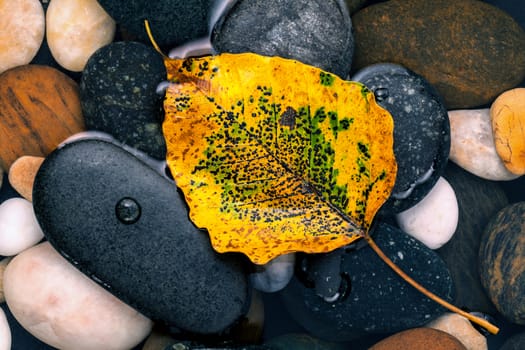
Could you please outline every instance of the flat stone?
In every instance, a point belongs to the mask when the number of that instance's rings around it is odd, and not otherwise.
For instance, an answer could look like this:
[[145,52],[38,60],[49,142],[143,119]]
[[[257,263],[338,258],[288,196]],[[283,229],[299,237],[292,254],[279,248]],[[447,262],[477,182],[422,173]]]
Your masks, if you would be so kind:
[[[360,249],[343,251],[340,270],[335,273],[343,275],[339,298],[329,302],[318,295],[313,277],[315,273],[314,268],[321,271],[321,267],[312,264],[314,257],[307,256],[298,263],[303,272],[297,273],[285,289],[279,292],[291,317],[312,335],[330,341],[346,341],[372,334],[395,332],[424,325],[444,312],[442,307],[419,292],[400,277],[378,257],[370,247],[366,246]],[[446,300],[451,300],[454,295],[452,280],[444,263],[436,253],[402,231],[392,226],[382,223],[377,225],[373,234],[374,240],[390,259],[409,275],[428,289]]]
[[96,50],[112,41],[114,37],[116,26],[115,22],[104,10],[99,4],[97,0],[55,0],[50,3],[46,13],[46,39],[53,56],[60,65],[71,71],[79,72],[83,70],[88,59]]
[[4,312],[1,308],[0,311],[0,350],[11,350],[11,333],[9,325],[6,317]]
[[[214,334],[223,332],[245,314],[250,303],[247,277],[244,272],[244,260],[233,254],[221,255],[212,249],[207,233],[194,226],[188,217],[188,210],[174,182],[165,177],[164,166],[155,169],[150,166],[152,158],[138,158],[122,148],[108,141],[93,139],[82,139],[64,145],[46,158],[35,179],[33,198],[34,211],[47,239],[72,263],[88,276],[122,300],[136,308],[153,320],[169,327],[175,332]],[[71,208],[76,208],[72,216]]]
[[45,156],[57,147],[67,137],[84,130],[84,122],[81,109],[78,86],[74,81],[63,73],[53,68],[39,65],[23,65],[9,70],[0,75],[0,165],[6,172],[15,160],[22,156]]
[[462,169],[453,163],[449,163],[443,175],[453,188],[459,205],[459,220],[457,229],[452,239],[437,251],[447,265],[453,279],[456,291],[455,305],[468,310],[493,314],[497,311],[488,297],[481,283],[478,271],[478,256],[482,234],[490,218],[508,204],[508,200],[500,184],[480,178]]
[[369,350],[404,350],[408,349],[413,350],[466,350],[466,349],[459,340],[445,332],[429,328],[415,328],[392,335],[372,346]]
[[28,64],[37,53],[44,39],[45,27],[44,9],[38,0],[20,0],[18,1],[2,1],[0,4],[0,14],[2,14],[2,29],[0,32],[0,73],[14,67]]
[[212,10],[213,0],[160,0],[156,1],[142,0],[126,1],[128,0],[98,0],[99,3],[108,13],[125,31],[127,36],[134,40],[140,41],[147,44],[151,44],[144,28],[144,19],[149,20],[155,39],[159,45],[167,49],[195,39],[207,36],[209,33],[209,17]]
[[448,112],[451,132],[451,137],[450,160],[475,175],[488,180],[501,181],[506,181],[515,179],[520,176],[510,172],[505,166],[498,154],[496,150],[489,109],[471,109],[469,110],[453,110]]
[[464,345],[467,350],[488,350],[487,338],[477,331],[469,320],[459,314],[453,313],[447,313],[434,320],[425,326],[427,327],[443,331],[455,337]]
[[115,42],[96,51],[89,59],[83,72],[80,87],[81,103],[87,129],[103,131],[110,134],[123,143],[136,148],[155,158],[165,159],[166,147],[161,128],[162,115],[162,96],[156,93],[157,85],[165,80],[167,75],[162,56],[151,47],[135,42]]
[[431,249],[438,249],[451,239],[454,234],[458,224],[459,216],[459,210],[457,200],[454,191],[448,182],[441,176],[432,189],[419,203],[403,212],[396,214],[396,220],[400,228],[411,236],[417,239]]
[[481,281],[492,301],[500,313],[513,323],[525,325],[525,224],[525,202],[518,202],[507,206],[493,216],[484,231],[479,254],[479,268]]
[[212,46],[219,53],[227,52],[232,53],[252,52],[268,56],[277,56],[294,59],[336,74],[342,78],[346,78],[351,68],[354,45],[351,19],[344,0],[241,0],[235,2],[229,10],[225,11],[214,27],[211,37]]
[[41,241],[44,236],[42,231],[36,219],[31,202],[25,199],[15,197],[3,201],[0,205],[0,256],[12,256],[18,254],[24,250],[27,249]]
[[408,0],[393,0],[369,6],[358,12],[352,17],[355,33],[356,45],[353,68],[360,69],[374,63],[389,62],[400,64],[425,77],[428,82],[435,87],[443,98],[447,109],[459,109],[476,107],[490,103],[501,93],[518,85],[525,77],[525,32],[510,15],[482,1],[468,0],[451,1],[443,0],[430,1]]
[[505,92],[498,96],[491,106],[490,111],[490,116],[492,123],[492,128],[494,135],[496,151],[502,160],[506,168],[511,172],[518,175],[525,175],[525,88],[517,88]]
[[38,170],[45,159],[44,157],[26,156],[22,156],[12,163],[8,173],[8,179],[11,186],[24,198],[31,202],[32,200],[32,194],[34,179]]
[[390,112],[394,120],[394,151],[398,165],[398,171],[395,184],[391,196],[379,212],[385,213],[397,213],[405,210],[413,206],[427,194],[438,180],[447,162],[450,148],[450,132],[447,112],[438,95],[423,77],[399,65],[384,63],[369,66],[355,73],[351,79],[362,83],[374,92],[378,104]]
[[7,305],[19,323],[32,335],[55,348],[66,349],[131,349],[150,333],[152,325],[151,321],[113,296],[81,273],[56,252],[47,241],[27,250],[13,258],[6,269],[4,276],[4,286]]

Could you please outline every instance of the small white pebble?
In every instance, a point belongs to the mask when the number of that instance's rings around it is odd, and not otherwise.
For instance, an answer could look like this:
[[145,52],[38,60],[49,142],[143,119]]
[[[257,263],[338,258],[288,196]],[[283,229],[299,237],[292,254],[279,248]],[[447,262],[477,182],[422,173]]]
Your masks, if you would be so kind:
[[35,216],[31,202],[22,198],[12,198],[3,202],[0,206],[0,255],[7,256],[13,256],[30,247],[38,243],[44,236]]
[[9,325],[3,309],[0,308],[0,350],[10,350],[11,348],[11,333]]
[[279,291],[284,288],[288,284],[292,277],[294,272],[295,258],[294,252],[276,257],[265,265],[258,267],[258,270],[250,275],[250,277],[253,287],[257,290],[268,293]]

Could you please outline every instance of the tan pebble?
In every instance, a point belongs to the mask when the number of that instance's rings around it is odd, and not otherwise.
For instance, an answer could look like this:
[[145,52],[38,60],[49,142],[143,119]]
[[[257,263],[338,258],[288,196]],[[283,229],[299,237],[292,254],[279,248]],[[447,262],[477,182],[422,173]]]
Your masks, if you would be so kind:
[[38,0],[22,0],[10,1],[0,1],[0,73],[17,66],[28,64],[34,57],[37,53],[43,41],[45,30],[45,18],[44,11],[41,4]]
[[498,96],[491,106],[490,113],[496,148],[498,154],[509,171],[515,174],[520,175],[525,174],[525,88],[516,88],[507,91]]
[[166,332],[166,331],[159,329],[155,328],[148,337],[143,346],[141,350],[163,350],[170,346],[178,341]]
[[105,11],[96,0],[53,0],[49,5],[46,16],[46,34],[48,45],[53,56],[60,65],[69,70],[78,72],[83,70],[86,63],[89,58],[96,50],[112,41],[115,33],[116,26],[115,22]]
[[32,190],[35,177],[41,165],[45,159],[44,157],[28,156],[22,156],[13,163],[9,169],[8,178],[11,185],[20,195],[29,201],[32,201]]
[[450,152],[450,160],[471,173],[477,176],[488,180],[499,181],[506,181],[515,179],[520,176],[510,172],[506,167],[496,151],[490,116],[490,111],[487,107],[486,109],[453,110],[448,112],[450,124],[451,143]]
[[8,70],[0,75],[0,165],[4,170],[8,170],[13,162],[18,158],[25,155],[36,156],[46,156],[60,144],[66,138],[85,129],[80,102],[78,84],[66,75],[58,70],[47,66],[37,65],[25,65]]
[[487,339],[473,327],[471,322],[461,315],[454,313],[447,313],[426,325],[426,326],[430,328],[441,330],[455,337],[464,345],[467,350],[488,350]]
[[3,284],[3,278],[4,272],[8,264],[12,258],[11,257],[7,257],[0,260],[0,303],[1,303],[5,302],[5,298]]
[[456,338],[445,332],[439,330],[428,328],[415,328],[400,332],[386,338],[372,346],[369,350],[441,350],[466,350],[465,346]]

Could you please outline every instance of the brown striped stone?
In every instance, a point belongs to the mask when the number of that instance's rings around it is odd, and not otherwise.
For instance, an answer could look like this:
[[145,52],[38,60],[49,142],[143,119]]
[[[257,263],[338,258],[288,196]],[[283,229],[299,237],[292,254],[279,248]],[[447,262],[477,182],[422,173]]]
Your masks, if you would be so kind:
[[45,156],[56,148],[58,144],[71,135],[84,130],[84,123],[80,103],[78,85],[73,80],[54,68],[37,65],[25,65],[8,70],[0,75],[0,165],[4,170],[8,170],[13,162],[22,155]]
[[505,207],[490,220],[484,232],[479,255],[479,265],[481,281],[499,312],[512,322],[518,324],[525,325],[525,202],[518,202]]
[[400,64],[412,70],[422,76],[435,87],[443,98],[447,109],[471,108],[489,103],[502,92],[518,85],[525,77],[525,32],[511,16],[491,5],[475,0],[435,0],[431,1],[411,0],[391,0],[366,7],[352,17],[356,45],[352,69],[359,69],[371,64],[381,62],[390,62]]

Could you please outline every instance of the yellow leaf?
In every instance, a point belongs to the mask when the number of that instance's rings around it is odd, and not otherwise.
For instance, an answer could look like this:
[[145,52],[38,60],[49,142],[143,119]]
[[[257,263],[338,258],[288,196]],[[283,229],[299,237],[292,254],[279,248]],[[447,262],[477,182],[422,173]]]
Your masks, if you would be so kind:
[[312,253],[326,252],[348,244],[365,235],[377,211],[390,195],[397,169],[393,151],[393,120],[389,113],[376,104],[372,93],[360,83],[345,81],[329,73],[293,60],[249,54],[224,54],[216,56],[166,61],[169,82],[164,106],[166,114],[163,129],[168,148],[167,161],[178,187],[182,189],[190,209],[190,217],[197,226],[208,229],[213,247],[220,252],[243,252],[255,263],[262,264],[281,254],[297,251]]

